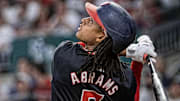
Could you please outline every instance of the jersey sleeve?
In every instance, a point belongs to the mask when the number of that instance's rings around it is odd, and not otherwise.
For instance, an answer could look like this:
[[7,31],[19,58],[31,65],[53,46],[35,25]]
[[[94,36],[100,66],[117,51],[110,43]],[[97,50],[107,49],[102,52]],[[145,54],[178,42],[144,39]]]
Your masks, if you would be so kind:
[[139,98],[140,86],[141,74],[143,65],[141,65],[143,64],[135,61],[132,61],[131,66],[131,68],[135,77],[137,86],[136,89],[135,98],[134,96],[135,100],[133,101],[139,101]]
[[54,55],[54,56],[62,50],[66,50],[67,48],[72,46],[73,42],[72,42],[68,40],[64,41],[62,41],[57,47],[55,50]]
[[69,41],[64,41],[60,43],[57,47],[54,52],[52,64],[52,73],[56,74],[55,73],[56,66],[57,68],[60,64],[60,62],[58,62],[61,58],[63,54],[66,54],[66,51],[71,47],[72,47],[73,42],[72,42],[68,40]]
[[64,54],[65,54],[66,51],[72,47],[73,43],[74,42],[68,40],[66,41],[62,41],[57,47],[54,52],[54,60],[56,60],[57,59],[59,55]]

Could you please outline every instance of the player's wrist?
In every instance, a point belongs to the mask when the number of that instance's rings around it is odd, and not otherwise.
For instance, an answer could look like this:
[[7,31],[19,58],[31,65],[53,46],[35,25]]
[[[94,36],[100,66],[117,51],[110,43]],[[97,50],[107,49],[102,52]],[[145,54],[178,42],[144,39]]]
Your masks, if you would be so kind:
[[118,54],[120,56],[126,56],[126,49],[125,49]]

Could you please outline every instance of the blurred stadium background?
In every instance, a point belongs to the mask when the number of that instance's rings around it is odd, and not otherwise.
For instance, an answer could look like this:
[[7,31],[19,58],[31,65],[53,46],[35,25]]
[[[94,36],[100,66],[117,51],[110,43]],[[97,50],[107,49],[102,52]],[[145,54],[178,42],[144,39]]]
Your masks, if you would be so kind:
[[[139,28],[138,35],[147,34],[151,37],[158,53],[156,65],[158,73],[167,92],[170,101],[180,101],[180,0],[0,0],[0,101],[49,101],[51,93],[50,90],[51,73],[50,71],[53,54],[55,48],[62,40],[70,40],[77,41],[74,35],[79,25],[81,18],[88,16],[84,7],[84,3],[88,1],[98,5],[99,4],[104,1],[115,1],[121,5],[130,12],[138,25]],[[155,101],[152,90],[151,79],[148,66],[144,66],[142,76],[142,80],[140,96],[140,101]]]

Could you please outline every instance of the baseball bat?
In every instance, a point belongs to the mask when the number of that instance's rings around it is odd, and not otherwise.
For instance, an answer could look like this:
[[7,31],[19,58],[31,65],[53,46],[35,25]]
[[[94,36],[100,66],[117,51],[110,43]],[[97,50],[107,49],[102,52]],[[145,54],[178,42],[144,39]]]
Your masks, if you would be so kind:
[[152,58],[149,56],[146,57],[146,58],[149,69],[150,68],[152,79],[153,90],[155,95],[156,101],[169,101],[166,95],[161,82],[159,77],[158,76],[152,61]]

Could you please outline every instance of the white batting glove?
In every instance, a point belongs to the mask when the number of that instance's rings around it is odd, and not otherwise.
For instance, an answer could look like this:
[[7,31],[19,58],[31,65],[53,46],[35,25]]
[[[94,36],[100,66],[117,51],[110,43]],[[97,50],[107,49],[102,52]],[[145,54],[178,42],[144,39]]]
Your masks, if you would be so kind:
[[142,42],[151,43],[152,45],[152,42],[149,36],[147,35],[144,35],[140,36],[137,40],[138,42]]
[[134,43],[129,45],[127,49],[126,50],[126,57],[132,58],[132,60],[137,61],[143,63],[144,63],[144,59],[143,58],[145,54],[146,54],[152,57],[156,57],[157,55],[157,53],[153,50],[155,49],[152,42],[149,37],[144,36],[140,36],[142,37],[138,38],[138,43],[134,44]]

